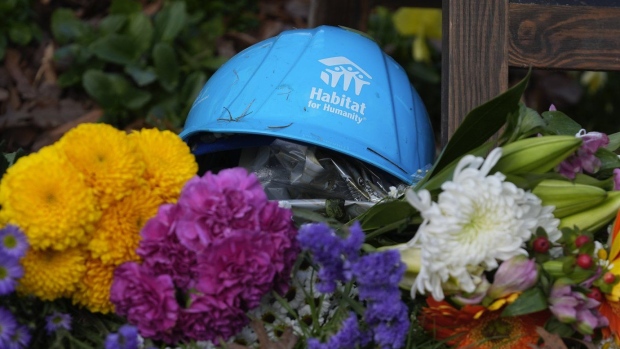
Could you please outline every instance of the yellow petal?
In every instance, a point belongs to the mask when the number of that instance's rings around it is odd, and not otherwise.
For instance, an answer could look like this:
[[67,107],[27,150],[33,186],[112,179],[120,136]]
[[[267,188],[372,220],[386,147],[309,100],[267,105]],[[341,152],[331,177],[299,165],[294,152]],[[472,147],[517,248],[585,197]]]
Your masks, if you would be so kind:
[[441,39],[441,25],[442,13],[440,9],[402,7],[394,13],[393,20],[396,30],[403,35],[424,35],[429,38],[434,39]]

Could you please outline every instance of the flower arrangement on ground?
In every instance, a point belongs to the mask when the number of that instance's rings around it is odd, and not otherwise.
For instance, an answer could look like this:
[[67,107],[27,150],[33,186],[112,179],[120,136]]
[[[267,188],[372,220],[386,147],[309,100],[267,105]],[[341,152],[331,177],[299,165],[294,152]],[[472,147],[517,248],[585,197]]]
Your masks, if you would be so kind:
[[[0,347],[69,348],[313,348],[567,348],[618,347],[620,338],[620,160],[615,152],[620,145],[620,133],[588,132],[554,107],[541,115],[519,103],[527,79],[502,95],[471,112],[424,177],[399,196],[388,197],[348,223],[269,200],[256,176],[239,167],[198,174],[195,158],[175,134],[147,129],[129,134],[101,124],[82,125],[67,133],[58,143],[16,160],[0,181]],[[501,129],[500,137],[488,140]]]

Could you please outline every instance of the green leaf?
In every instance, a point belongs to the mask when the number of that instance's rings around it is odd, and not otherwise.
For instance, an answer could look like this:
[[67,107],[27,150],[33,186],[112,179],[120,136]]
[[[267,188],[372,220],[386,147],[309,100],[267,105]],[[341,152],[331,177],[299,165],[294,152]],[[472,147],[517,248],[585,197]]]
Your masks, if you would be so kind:
[[612,134],[608,135],[609,139],[609,144],[604,148],[611,151],[616,151],[619,147],[620,149],[620,132],[619,132]]
[[153,56],[155,71],[159,79],[161,86],[168,91],[171,92],[175,89],[178,84],[179,76],[179,68],[175,52],[171,45],[166,43],[161,42],[156,44],[153,51]]
[[464,154],[456,159],[433,176],[427,181],[421,181],[419,186],[416,186],[416,189],[425,189],[431,191],[440,188],[443,183],[447,181],[452,179],[454,171],[459,162],[464,156],[469,154],[482,157],[486,155],[493,147],[493,143],[488,142],[471,151],[470,153]]
[[12,24],[9,30],[9,39],[14,43],[18,45],[25,45],[29,43],[33,38],[33,34],[30,27],[25,23],[21,22],[17,22]]
[[145,91],[129,86],[122,97],[122,104],[129,109],[133,110],[141,108],[149,102],[152,96],[149,92]]
[[395,200],[381,203],[378,203],[362,215],[358,217],[362,226],[363,230],[375,230],[391,224],[397,221],[403,220],[415,215],[419,212],[406,201],[400,200]]
[[519,111],[519,102],[522,95],[529,80],[530,72],[528,75],[520,82],[505,92],[469,112],[448,143],[439,156],[434,167],[430,172],[429,176],[445,167],[457,158],[480,146],[492,137],[506,122],[508,116]]
[[536,286],[525,291],[512,303],[507,306],[502,312],[501,316],[518,316],[533,313],[547,309],[548,306],[546,297],[541,289]]
[[117,15],[109,15],[102,19],[99,25],[99,29],[101,34],[105,35],[119,32],[123,27],[127,21],[127,15],[115,14]]
[[131,76],[138,86],[145,86],[151,83],[157,79],[157,75],[152,67],[143,68],[136,66],[126,66],[124,70],[127,74]]
[[193,103],[195,99],[204,85],[207,79],[206,74],[200,71],[195,71],[187,76],[183,85],[180,92],[180,97],[181,101],[186,101],[185,103],[186,107],[190,107]]
[[620,168],[620,160],[618,157],[618,155],[611,151],[604,148],[599,148],[596,153],[595,156],[601,160],[601,166],[599,171],[602,171],[611,169]]
[[545,329],[550,333],[558,334],[561,337],[569,338],[576,332],[569,324],[563,323],[556,318],[552,316],[545,325]]
[[91,96],[104,107],[106,107],[118,105],[117,94],[118,89],[122,87],[123,83],[119,81],[119,77],[112,74],[106,74],[100,71],[94,70],[88,70],[83,74],[82,81],[84,87],[88,94]]
[[547,124],[545,128],[546,132],[550,134],[565,135],[575,135],[583,128],[579,124],[569,117],[563,113],[559,111],[547,111],[542,113],[543,118]]
[[170,42],[175,39],[178,34],[182,31],[186,24],[187,20],[187,15],[185,2],[179,1],[175,1],[164,7],[155,17],[155,27],[161,41]]
[[525,106],[524,104],[520,103],[520,108],[518,113],[512,114],[508,117],[505,129],[500,139],[500,143],[503,144],[528,137],[543,130],[546,124],[540,115],[534,110]]
[[140,53],[133,39],[127,35],[115,34],[111,34],[93,42],[89,47],[96,56],[103,60],[114,63],[124,65],[128,65],[137,61],[140,55]]
[[96,70],[88,70],[83,77],[83,85],[86,91],[105,108],[111,108],[123,106],[129,109],[137,109],[143,107],[151,98],[151,94],[136,88],[126,79],[122,75],[106,73]]
[[110,6],[109,11],[110,14],[131,14],[139,12],[142,10],[142,6],[139,1],[133,0],[113,0]]
[[73,11],[65,8],[60,8],[55,10],[51,18],[51,27],[54,37],[60,44],[64,44],[82,37],[87,31],[86,25],[78,19]]
[[57,82],[61,88],[65,88],[76,84],[80,82],[82,77],[82,73],[80,68],[76,67],[73,67],[59,75]]
[[6,49],[8,45],[8,42],[6,36],[1,33],[0,34],[0,61],[2,61],[3,60],[6,53]]
[[151,46],[153,38],[154,32],[152,24],[150,20],[146,15],[141,12],[139,12],[131,15],[129,19],[128,35],[132,37],[137,47],[137,52],[143,53],[148,50]]

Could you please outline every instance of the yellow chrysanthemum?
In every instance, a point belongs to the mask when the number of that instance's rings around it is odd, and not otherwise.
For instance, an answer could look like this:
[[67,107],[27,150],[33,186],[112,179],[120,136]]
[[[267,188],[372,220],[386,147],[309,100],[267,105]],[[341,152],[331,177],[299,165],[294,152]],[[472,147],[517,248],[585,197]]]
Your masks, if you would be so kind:
[[85,264],[87,253],[82,247],[73,247],[63,251],[47,250],[37,250],[29,249],[26,254],[21,260],[24,271],[24,276],[20,279],[17,287],[17,291],[22,294],[33,295],[43,300],[53,300],[58,298],[70,296],[76,289],[77,284],[83,276],[86,270]]
[[106,124],[82,124],[67,132],[58,143],[69,159],[78,170],[85,175],[88,184],[92,186],[100,200],[100,204],[104,208],[113,202],[119,200],[130,193],[132,189],[138,185],[143,174],[145,166],[137,150],[135,143],[129,140],[126,133]]
[[89,258],[86,262],[86,271],[83,277],[77,285],[77,290],[73,295],[73,303],[82,305],[93,312],[100,312],[105,314],[113,311],[114,307],[110,300],[110,290],[112,283],[115,266],[111,266],[105,265],[98,259]]
[[0,205],[2,205],[2,220],[19,226],[27,236],[32,248],[39,249],[53,248],[59,250],[77,245],[85,241],[101,214],[97,201],[91,188],[87,186],[82,175],[76,170],[55,146],[42,148],[39,152],[20,158],[14,166],[10,167],[0,183]]
[[182,141],[180,137],[172,132],[168,131],[162,131],[155,129],[144,129],[138,132],[134,132],[129,135],[136,142],[146,164],[145,178],[152,189],[166,202],[176,202],[182,188],[186,181],[196,174],[198,170],[198,166],[194,157],[186,143]]
[[104,264],[109,265],[118,265],[127,261],[137,261],[139,259],[135,251],[139,244],[140,238],[140,230],[148,219],[156,215],[159,206],[164,202],[145,186],[135,190],[130,195],[115,203],[106,209],[103,214],[88,246],[93,257],[101,259]]

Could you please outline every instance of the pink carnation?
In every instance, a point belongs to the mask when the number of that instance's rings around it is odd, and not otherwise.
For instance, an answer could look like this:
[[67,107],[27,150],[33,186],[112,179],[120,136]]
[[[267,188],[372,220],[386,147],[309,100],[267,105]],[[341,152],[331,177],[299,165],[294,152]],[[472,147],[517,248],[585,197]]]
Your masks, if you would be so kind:
[[161,338],[163,333],[175,326],[177,320],[179,307],[175,297],[175,289],[171,277],[167,275],[152,276],[143,270],[140,265],[134,262],[126,262],[115,269],[113,282],[111,287],[110,296],[111,302],[115,305],[116,313],[122,316],[126,316],[128,321],[137,326],[142,336],[157,339]]
[[215,240],[226,236],[232,230],[239,229],[258,230],[258,213],[261,207],[267,202],[267,198],[255,174],[248,174],[244,168],[234,168],[220,171],[217,175],[208,172],[202,177],[195,177],[186,183],[178,202],[181,211],[179,216],[177,234],[181,243],[191,250],[199,251],[208,246]]
[[152,274],[157,275],[166,274],[171,276],[174,282],[175,286],[183,290],[193,287],[193,280],[195,280],[197,275],[197,260],[195,252],[188,249],[180,243],[175,232],[175,221],[178,210],[178,206],[171,204],[165,204],[160,207],[156,216],[147,221],[141,232],[142,239],[136,253],[144,260],[142,267],[150,269]]
[[297,231],[294,225],[291,210],[280,208],[277,202],[270,202],[265,205],[260,213],[260,226],[262,231],[269,233],[274,249],[277,253],[272,256],[272,262],[276,270],[276,277],[274,281],[274,290],[280,294],[283,294],[287,292],[289,285],[290,275],[294,264],[300,251],[300,247],[297,238]]
[[195,295],[191,296],[190,307],[182,310],[179,319],[179,329],[185,336],[198,341],[210,340],[217,344],[219,339],[226,340],[241,331],[247,324],[249,320],[244,311],[238,308],[229,306],[215,297]]
[[262,297],[271,290],[276,271],[272,263],[275,250],[270,238],[257,232],[247,231],[238,231],[214,243],[199,256],[199,278],[197,290],[222,302],[232,307],[238,307],[248,311],[258,306]]

